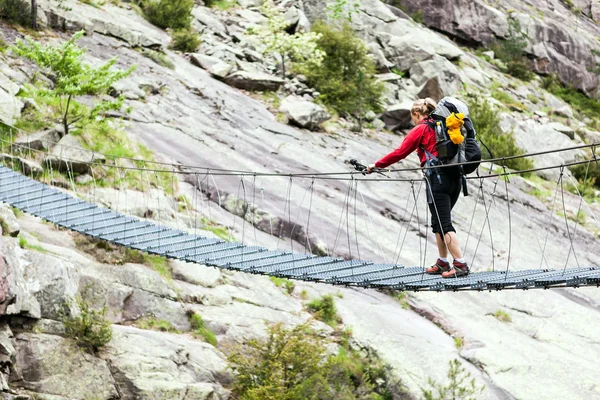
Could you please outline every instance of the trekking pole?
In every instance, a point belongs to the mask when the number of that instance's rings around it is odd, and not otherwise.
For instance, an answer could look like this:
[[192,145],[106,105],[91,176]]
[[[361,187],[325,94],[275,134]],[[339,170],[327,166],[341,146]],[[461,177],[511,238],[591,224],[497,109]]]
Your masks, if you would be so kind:
[[[356,170],[362,173],[362,175],[366,175],[366,171],[368,167],[363,164],[362,164],[355,159],[350,159],[349,162],[355,169]],[[373,171],[374,172],[383,176],[389,179],[390,177],[384,174],[382,171],[387,171],[384,169],[374,168]]]

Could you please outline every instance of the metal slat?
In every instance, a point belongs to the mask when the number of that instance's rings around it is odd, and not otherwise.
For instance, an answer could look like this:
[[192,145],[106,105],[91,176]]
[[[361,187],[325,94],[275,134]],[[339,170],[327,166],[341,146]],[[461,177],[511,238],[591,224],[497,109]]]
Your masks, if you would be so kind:
[[302,279],[313,280],[325,280],[324,274],[331,272],[337,272],[350,270],[368,265],[372,265],[372,263],[359,260],[347,260],[349,261],[344,261],[327,264],[323,264],[304,267],[283,272],[280,274],[292,277],[302,277]]
[[[50,215],[48,216],[56,215],[51,211],[63,210],[67,209],[67,211],[64,211],[58,215],[70,212],[70,207],[81,204],[89,204],[80,200],[72,198],[69,198],[65,204],[58,205],[56,204],[49,204],[43,207],[40,203],[34,206],[27,206],[23,207],[23,210],[30,213],[35,214]],[[100,207],[94,205],[94,208],[101,209]]]
[[[186,256],[195,254],[195,249],[200,249],[204,247],[220,244],[231,243],[220,239],[212,238],[208,238],[200,240],[195,240],[188,243],[175,246],[176,245],[167,245],[170,249],[164,253],[177,258],[185,258]],[[152,248],[156,248],[158,246],[151,246]]]
[[350,272],[336,271],[326,272],[322,274],[323,278],[325,278],[327,282],[332,283],[338,282],[342,283],[341,279],[350,278],[355,278],[364,277],[378,273],[387,271],[391,271],[404,268],[403,266],[394,264],[371,264],[358,268],[354,269]]
[[291,254],[289,255],[283,255],[266,261],[256,262],[252,262],[242,261],[230,264],[228,268],[246,272],[254,272],[258,270],[258,268],[269,266],[273,266],[290,262],[295,261],[300,261],[315,258],[315,255]]
[[113,241],[124,241],[131,238],[154,234],[165,230],[165,228],[160,228],[156,225],[152,224],[151,222],[147,222],[147,224],[139,229],[130,231],[128,230],[118,229],[113,232],[108,233],[99,237],[104,240]]
[[38,199],[40,204],[47,204],[51,202],[55,202],[63,200],[68,198],[69,196],[63,193],[59,192],[55,192],[47,195],[42,195],[31,198],[27,198],[27,199],[14,202],[11,202],[12,205],[17,208],[21,208],[30,204],[34,202],[38,203]]
[[424,269],[420,267],[410,267],[406,268],[382,272],[379,276],[374,276],[367,280],[362,277],[357,279],[353,279],[350,277],[339,280],[343,283],[354,283],[360,286],[367,286],[380,287],[391,286],[399,282],[403,278],[424,274]]
[[197,254],[189,258],[192,260],[203,264],[212,265],[209,263],[213,260],[217,261],[217,260],[233,256],[244,254],[253,254],[262,251],[267,251],[264,248],[255,246],[249,246],[240,245],[239,247],[227,249],[222,249],[218,251],[213,250],[211,251],[207,250],[202,254]]
[[275,251],[267,251],[262,253],[247,255],[239,255],[226,258],[216,261],[214,265],[223,268],[228,268],[233,265],[237,263],[252,262],[262,261],[279,257],[286,254],[291,254],[279,251],[273,250]]
[[344,259],[339,259],[328,257],[312,257],[306,259],[297,261],[293,259],[293,260],[287,262],[274,264],[263,265],[259,267],[254,268],[253,271],[258,272],[266,273],[276,275],[280,275],[286,271],[288,271],[304,267],[320,265],[326,264],[330,264],[337,261],[340,262]]

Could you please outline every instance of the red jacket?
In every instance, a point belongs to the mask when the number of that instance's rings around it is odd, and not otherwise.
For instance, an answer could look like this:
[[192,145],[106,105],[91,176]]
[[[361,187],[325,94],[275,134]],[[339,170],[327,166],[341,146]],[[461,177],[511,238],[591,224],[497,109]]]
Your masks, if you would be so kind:
[[428,152],[437,157],[438,153],[436,147],[436,138],[434,130],[427,124],[423,118],[407,135],[399,147],[375,163],[375,168],[385,168],[399,161],[404,159],[416,149],[422,166],[426,163],[426,156],[421,147],[425,148]]

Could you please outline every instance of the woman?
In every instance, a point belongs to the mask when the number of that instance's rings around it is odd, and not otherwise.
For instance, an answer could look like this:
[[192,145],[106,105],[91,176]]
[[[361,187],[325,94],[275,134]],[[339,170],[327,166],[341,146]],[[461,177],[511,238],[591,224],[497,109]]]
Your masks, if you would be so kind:
[[[429,206],[432,217],[432,228],[436,236],[439,258],[433,266],[425,270],[429,274],[436,275],[440,274],[444,278],[458,277],[468,275],[469,269],[461,251],[460,245],[455,229],[452,224],[451,211],[456,203],[461,191],[461,177],[457,167],[437,168],[437,173],[431,174],[432,178],[427,178]],[[423,167],[429,158],[438,157],[435,132],[427,122],[433,122],[429,116],[435,109],[437,105],[431,98],[416,100],[411,109],[411,118],[415,126],[408,134],[398,148],[372,165],[368,166],[367,173],[373,172],[374,168],[385,168],[403,159],[416,150]],[[447,257],[449,251],[452,256],[453,260],[452,267]]]

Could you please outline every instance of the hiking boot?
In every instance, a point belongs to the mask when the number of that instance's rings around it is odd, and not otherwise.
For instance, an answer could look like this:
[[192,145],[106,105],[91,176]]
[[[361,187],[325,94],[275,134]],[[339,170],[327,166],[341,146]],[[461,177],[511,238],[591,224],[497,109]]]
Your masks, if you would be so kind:
[[436,275],[444,273],[450,271],[450,264],[441,260],[440,261],[439,257],[435,264],[431,267],[426,269],[426,274]]
[[469,274],[469,268],[467,264],[468,263],[462,263],[455,260],[453,262],[453,268],[450,270],[446,272],[442,273],[442,277],[445,278],[454,278],[466,276]]

